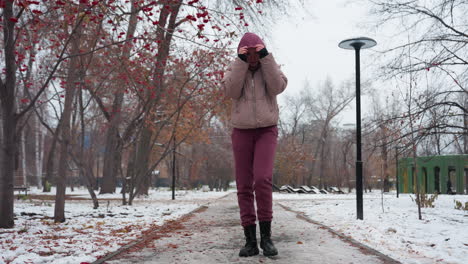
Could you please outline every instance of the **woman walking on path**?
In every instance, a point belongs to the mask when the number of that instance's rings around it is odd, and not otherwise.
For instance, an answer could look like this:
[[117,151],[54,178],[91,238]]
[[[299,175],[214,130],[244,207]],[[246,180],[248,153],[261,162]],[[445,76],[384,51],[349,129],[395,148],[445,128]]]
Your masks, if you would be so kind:
[[[240,212],[241,223],[243,227],[246,243],[238,255],[245,257],[259,254],[256,236],[256,219],[260,226],[260,246],[265,256],[273,256],[279,254],[271,239],[272,203],[272,177],[278,132],[277,125],[279,117],[279,111],[276,96],[285,90],[287,83],[287,79],[270,53],[266,49],[262,40],[256,34],[246,33],[242,38],[237,49],[238,57],[231,64],[224,76],[222,83],[226,97],[232,98],[231,123],[233,127],[231,138],[234,156],[238,201]],[[254,200],[255,199],[257,208],[255,212]]]

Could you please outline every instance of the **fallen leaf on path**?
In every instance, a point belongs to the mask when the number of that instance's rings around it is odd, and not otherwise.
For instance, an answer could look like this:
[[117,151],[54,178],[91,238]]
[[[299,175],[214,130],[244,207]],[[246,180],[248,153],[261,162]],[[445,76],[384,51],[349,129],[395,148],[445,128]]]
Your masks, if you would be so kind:
[[178,246],[174,244],[168,244],[168,247],[174,248],[178,248]]

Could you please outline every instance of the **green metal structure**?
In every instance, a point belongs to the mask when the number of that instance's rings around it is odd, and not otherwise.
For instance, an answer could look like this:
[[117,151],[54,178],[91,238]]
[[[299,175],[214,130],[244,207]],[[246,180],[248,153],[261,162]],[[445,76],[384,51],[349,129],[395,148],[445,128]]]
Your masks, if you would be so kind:
[[[418,179],[420,184],[420,191],[427,193],[435,193],[435,192],[444,194],[448,193],[453,194],[468,194],[468,155],[446,155],[442,156],[417,157],[416,161]],[[412,193],[416,192],[416,178],[413,160],[413,158],[401,158],[398,163],[398,168],[397,175],[399,182],[398,187],[400,193]]]

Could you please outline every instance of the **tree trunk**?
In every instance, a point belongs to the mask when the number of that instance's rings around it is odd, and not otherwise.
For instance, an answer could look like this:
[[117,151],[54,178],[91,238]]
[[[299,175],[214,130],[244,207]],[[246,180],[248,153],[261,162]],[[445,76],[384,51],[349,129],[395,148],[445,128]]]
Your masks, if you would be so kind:
[[[37,121],[35,115],[30,115],[32,116],[28,117],[20,135],[21,139],[19,143],[21,147],[21,165],[23,177],[23,184],[29,186],[33,185],[40,186],[40,180],[37,180],[38,170],[38,164],[39,154],[37,148],[37,136],[36,136],[39,131],[37,131]],[[23,97],[27,99],[27,91],[23,91]]]
[[[142,194],[146,194],[143,191],[143,187],[148,170],[149,164],[149,158],[151,151],[151,142],[152,132],[150,128],[144,127],[142,132],[140,138],[137,149],[135,162],[134,166],[135,170],[135,185],[136,190],[133,196]],[[134,196],[129,198],[133,200]]]
[[[121,164],[121,154],[124,143],[119,133],[119,127],[121,123],[121,112],[124,96],[124,92],[120,90],[115,92],[110,122],[109,124],[109,128],[106,135],[106,149],[104,157],[103,175],[100,193],[102,194],[107,193],[114,193],[116,188],[116,176],[118,175]],[[138,15],[136,1],[132,0],[131,5],[132,9],[127,30],[127,38],[131,38],[134,35],[138,21],[137,16]],[[125,47],[122,53],[122,58],[129,58],[131,49],[130,46],[125,46]],[[126,44],[127,45],[131,45],[132,41]]]
[[14,180],[15,164],[16,148],[17,150],[16,141],[17,141],[15,132],[16,122],[14,115],[14,99],[9,102],[3,102],[3,126],[2,159],[3,157],[2,163],[0,185],[0,228],[13,228],[14,224],[13,216],[14,194],[13,188]]
[[[143,169],[139,172],[141,176],[140,184],[137,195],[148,195],[149,193],[149,188],[151,184],[152,174],[149,170],[149,165],[151,150],[152,149],[149,145],[149,147],[145,147],[139,154],[146,155],[146,157],[140,157],[143,161]],[[151,134],[147,135],[143,138],[142,142],[146,141],[151,142],[152,133],[151,131]],[[147,138],[145,137],[149,137],[149,139]]]
[[[324,171],[325,165],[325,142],[323,142],[321,148],[320,155],[320,159],[319,176],[319,188],[321,189],[324,187],[323,184]],[[325,140],[324,138],[323,140]]]
[[388,164],[388,150],[387,146],[388,146],[387,140],[386,129],[384,126],[381,126],[382,140],[382,145],[381,154],[383,169],[383,174],[382,174],[384,179],[382,179],[383,189],[384,192],[389,192],[389,183]]
[[[88,181],[87,187],[87,189],[92,199],[93,203],[93,209],[98,209],[99,205],[99,203],[96,195],[93,189],[93,186],[89,184],[89,182]],[[92,175],[88,174],[85,177],[89,180],[93,178]]]
[[[417,146],[415,142],[413,142],[413,160],[414,172],[413,179],[415,179],[416,191],[416,201],[418,209],[418,219],[421,220],[422,220],[421,208],[421,193],[419,183],[418,171],[417,162]],[[411,124],[411,129],[413,132],[413,128]]]
[[[83,102],[83,93],[81,88],[79,91],[79,97],[80,119],[81,131],[80,162],[77,164],[80,166],[82,173],[80,174],[84,175],[84,178],[87,189],[92,199],[93,203],[93,209],[97,209],[99,207],[99,203],[93,188],[94,182],[94,178],[92,169],[93,167],[92,149],[91,144],[85,146],[85,135],[86,131],[85,126],[85,110]],[[85,151],[85,147],[90,148],[89,151],[88,159],[86,159]]]
[[91,158],[91,154],[89,159],[86,163],[84,155],[80,158],[82,158],[83,164],[82,163],[83,174],[85,177],[85,183],[88,191],[92,199],[93,203],[93,209],[97,209],[99,207],[99,203],[96,195],[93,188],[94,180],[94,176],[92,170],[93,159]]
[[99,203],[96,195],[93,189],[94,177],[92,170],[92,166],[93,162],[92,156],[90,154],[88,160],[86,160],[83,150],[83,146],[80,151],[80,156],[78,160],[74,155],[71,155],[75,163],[79,167],[80,171],[80,175],[83,175],[82,180],[83,180],[88,191],[92,199],[93,203],[93,209],[97,209],[99,207]]
[[[24,158],[26,162],[25,170],[26,174],[32,175],[32,177],[27,178],[29,185],[33,184],[40,188],[42,187],[41,178],[41,166],[42,156],[40,152],[40,140],[41,126],[36,115],[32,115],[27,119],[23,134],[24,138]],[[22,53],[29,52],[28,67],[24,80],[27,82],[33,83],[32,76],[32,72],[36,55],[36,44],[29,33],[25,32],[30,46],[28,50],[23,50]],[[27,85],[23,85],[23,98],[28,98],[29,93]]]
[[21,159],[21,164],[22,180],[22,184],[23,186],[27,186],[28,184],[28,172],[29,172],[26,160],[27,159],[26,154],[26,134],[25,136],[26,131],[23,129],[22,133],[20,135],[21,155],[20,153]]
[[54,171],[55,165],[54,167],[55,154],[58,138],[58,134],[60,130],[60,123],[59,123],[54,135],[53,136],[52,143],[48,154],[46,166],[46,170],[45,175],[43,179],[43,192],[50,192],[50,186],[53,179],[55,182],[54,175]]
[[[128,161],[127,168],[127,174],[125,186],[125,190],[121,190],[129,193],[128,202],[129,205],[132,205],[134,195],[133,195],[135,190],[136,174],[135,169],[136,155],[136,151],[138,143],[136,140],[133,144]],[[124,205],[128,203],[127,202],[125,198],[125,194],[123,192],[122,197],[122,201]]]
[[39,122],[35,122],[36,127],[34,135],[35,135],[35,154],[36,160],[35,158],[36,175],[36,179],[38,188],[42,188],[42,180],[41,182],[42,177],[42,173],[43,155],[43,139],[41,131],[41,126]]
[[320,162],[319,181],[319,187],[321,190],[324,186],[323,180],[324,176],[325,166],[325,150],[328,137],[328,121],[324,123],[324,128],[321,139],[321,143]]
[[16,73],[15,50],[14,35],[15,37],[15,23],[10,20],[13,16],[13,1],[5,1],[3,11],[3,28],[5,68],[5,81],[1,80],[0,98],[3,118],[2,157],[0,171],[0,228],[14,228],[14,215],[13,211],[14,203],[14,191],[13,186],[14,182],[15,162],[17,151],[17,144],[16,129],[17,125],[15,97]]
[[[57,222],[65,222],[65,216],[64,209],[65,203],[66,182],[68,169],[68,159],[69,145],[71,137],[71,130],[70,126],[73,103],[75,96],[76,89],[75,87],[79,76],[78,72],[80,69],[80,56],[71,57],[68,70],[66,83],[64,108],[61,116],[60,125],[61,144],[60,145],[60,156],[57,179],[57,187],[55,200],[54,221]],[[80,49],[80,40],[81,26],[77,25],[76,33],[71,36],[71,54],[78,54]]]
[[464,109],[463,116],[464,126],[463,139],[464,144],[463,147],[463,154],[468,154],[468,95],[466,92],[464,96],[465,97],[464,104]]
[[[323,127],[320,135],[320,139],[318,141],[313,158],[316,160],[320,150],[320,154],[319,181],[319,188],[322,188],[322,176],[324,168],[325,167],[322,167],[324,153],[325,143],[327,137],[328,127],[328,121],[324,122],[324,127]],[[314,172],[316,161],[313,161],[311,170],[307,180],[307,185],[310,186],[312,185],[312,176]]]
[[315,166],[317,158],[317,156],[319,152],[321,145],[320,141],[319,140],[317,148],[315,150],[315,154],[314,152],[312,164],[309,174],[307,178],[307,185],[310,186],[312,185],[312,177],[314,173]]
[[[120,146],[121,146],[117,122],[115,122],[116,118],[112,118],[110,124],[106,137],[106,148],[104,158],[103,170],[103,174],[100,191],[100,194],[110,193],[114,193],[116,188],[116,179],[118,172],[118,166],[120,166],[121,157],[120,152],[121,154]],[[114,100],[114,107],[116,102]]]
[[[157,103],[157,99],[160,98],[160,94],[164,92],[164,83],[163,78],[169,54],[169,49],[172,38],[172,34],[176,26],[176,20],[182,1],[179,0],[169,4],[171,6],[170,10],[165,8],[161,11],[159,19],[159,27],[155,37],[160,41],[158,44],[158,53],[155,68],[154,81],[155,79],[155,86],[157,93],[154,100],[149,104],[153,106]],[[148,171],[149,167],[149,157],[152,147],[152,142],[151,142],[153,133],[150,128],[145,125],[142,129],[143,129],[137,151],[137,157],[135,166],[137,169],[135,179],[137,182],[135,186],[136,190],[133,196],[129,196],[129,204],[133,200],[134,196],[140,194],[140,190],[145,179],[144,178],[150,175]],[[151,91],[147,90],[148,98],[152,98]],[[149,113],[144,118],[149,118]]]
[[95,160],[96,162],[96,176],[94,180],[93,187],[94,190],[97,191],[99,190],[99,185],[100,185],[98,181],[100,173],[100,156],[99,151],[97,151]]

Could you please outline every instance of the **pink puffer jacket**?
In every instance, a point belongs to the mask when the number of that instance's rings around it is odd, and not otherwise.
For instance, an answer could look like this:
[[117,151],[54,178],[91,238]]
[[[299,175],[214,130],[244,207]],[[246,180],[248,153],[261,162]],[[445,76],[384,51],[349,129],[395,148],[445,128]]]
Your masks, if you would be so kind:
[[279,111],[276,98],[277,95],[284,91],[287,85],[287,79],[270,53],[260,60],[261,68],[254,72],[248,70],[249,64],[238,58],[235,59],[228,68],[222,81],[222,85],[226,96],[233,99],[232,103],[231,118],[231,123],[234,128],[247,129],[265,127],[277,125],[279,117]]

